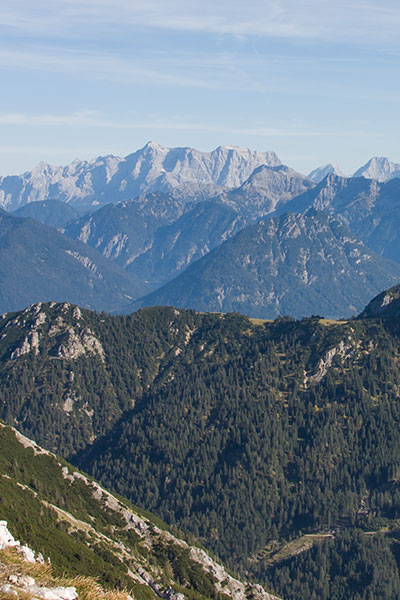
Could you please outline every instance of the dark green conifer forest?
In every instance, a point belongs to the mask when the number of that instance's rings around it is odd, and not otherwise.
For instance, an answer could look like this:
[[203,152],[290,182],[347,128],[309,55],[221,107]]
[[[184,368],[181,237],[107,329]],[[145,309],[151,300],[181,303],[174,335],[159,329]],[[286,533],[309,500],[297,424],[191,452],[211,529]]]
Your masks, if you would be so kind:
[[[144,309],[130,316],[114,317],[83,311],[80,319],[73,318],[73,307],[42,305],[47,320],[39,325],[39,351],[10,358],[32,327],[32,317],[12,314],[1,320],[0,341],[1,418],[17,426],[44,446],[59,452],[106,485],[199,540],[235,570],[262,583],[285,599],[385,600],[400,597],[400,408],[399,329],[396,319],[365,318],[348,321],[327,321],[316,317],[299,321],[286,317],[270,322],[252,320],[237,314],[204,314],[167,308]],[[65,346],[88,336],[97,339],[101,350],[86,350],[74,358],[66,358]]]

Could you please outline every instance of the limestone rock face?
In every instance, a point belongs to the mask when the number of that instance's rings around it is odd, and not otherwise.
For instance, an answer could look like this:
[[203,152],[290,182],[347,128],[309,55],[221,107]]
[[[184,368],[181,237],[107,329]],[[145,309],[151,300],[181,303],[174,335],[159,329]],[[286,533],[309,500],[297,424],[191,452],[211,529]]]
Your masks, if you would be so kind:
[[286,210],[305,213],[312,207],[318,210],[322,210],[339,219],[361,240],[376,253],[400,263],[400,212],[398,199],[400,194],[400,178],[394,178],[388,181],[365,178],[364,176],[342,177],[331,172],[327,177],[313,188],[301,194],[284,205],[278,205],[276,209],[277,214],[281,214]]
[[41,554],[36,555],[35,551],[30,548],[26,545],[22,545],[19,541],[15,540],[13,536],[8,529],[8,525],[7,521],[3,520],[0,523],[0,550],[3,550],[7,548],[13,547],[17,548],[18,552],[22,555],[27,562],[32,563],[38,562],[43,564],[43,558]]
[[150,141],[141,149],[123,158],[110,155],[96,158],[90,161],[76,160],[66,167],[54,166],[41,162],[31,171],[18,176],[0,177],[0,205],[8,210],[14,210],[21,206],[34,202],[41,202],[55,198],[80,209],[128,199],[146,193],[158,191],[169,192],[173,191],[177,197],[194,197],[200,195],[203,199],[213,197],[223,190],[240,186],[258,166],[265,164],[273,166],[281,164],[279,159],[274,152],[258,152],[243,148],[221,146],[210,152],[202,152],[189,148],[167,148]]

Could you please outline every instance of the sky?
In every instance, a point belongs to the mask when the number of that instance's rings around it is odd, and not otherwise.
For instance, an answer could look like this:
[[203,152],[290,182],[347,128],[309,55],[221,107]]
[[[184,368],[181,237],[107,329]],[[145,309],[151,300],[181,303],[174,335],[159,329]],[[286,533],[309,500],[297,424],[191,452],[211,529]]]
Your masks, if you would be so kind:
[[208,151],[220,145],[236,145],[261,151],[274,150],[284,163],[305,174],[324,163],[337,162],[344,173],[349,175],[373,156],[385,156],[400,163],[400,74],[400,4],[393,0],[249,0],[5,0],[0,1],[0,175],[17,174],[33,168],[40,160],[57,165],[107,154],[126,156],[152,140],[167,147],[186,146]]

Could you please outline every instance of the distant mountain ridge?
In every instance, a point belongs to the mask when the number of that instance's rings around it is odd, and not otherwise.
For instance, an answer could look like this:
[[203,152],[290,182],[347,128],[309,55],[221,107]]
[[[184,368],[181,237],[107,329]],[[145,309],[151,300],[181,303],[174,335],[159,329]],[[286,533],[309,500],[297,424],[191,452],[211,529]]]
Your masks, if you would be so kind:
[[202,152],[189,148],[167,148],[150,141],[142,148],[124,158],[110,155],[87,161],[74,160],[70,165],[61,167],[40,163],[31,171],[18,176],[0,177],[0,206],[12,210],[31,202],[56,198],[70,204],[81,211],[92,207],[125,200],[147,193],[160,191],[168,193],[172,192],[179,197],[206,199],[214,196],[222,191],[240,186],[259,165],[266,164],[272,166],[280,165],[281,161],[274,152],[261,152],[235,147],[221,146],[210,152]]
[[308,178],[285,165],[272,166],[262,165],[256,168],[246,181],[239,187],[226,194],[221,194],[221,199],[229,205],[234,207],[237,211],[253,221],[274,211],[277,205],[284,206],[286,202],[296,197],[300,194],[314,187],[315,183]]
[[127,266],[127,270],[153,285],[157,286],[174,278],[191,264],[228,239],[246,225],[247,220],[231,207],[223,202],[215,200],[196,203],[192,209],[184,213],[181,217],[171,224],[159,228],[154,235],[154,239],[145,250],[141,253]]
[[62,228],[68,223],[79,219],[79,213],[66,203],[56,199],[51,199],[37,202],[32,202],[19,208],[12,213],[16,216],[25,217],[31,217],[42,223],[55,228]]
[[334,175],[345,176],[342,172],[337,163],[329,163],[331,164],[324,165],[313,170],[308,174],[309,178],[317,183],[321,181],[328,175],[333,173]]
[[115,204],[108,204],[93,213],[80,218],[65,227],[64,231],[68,237],[78,240],[96,249],[108,258],[112,259],[125,268],[138,256],[151,246],[155,233],[159,227],[170,224],[182,214],[184,209],[184,204],[170,195],[159,192]]
[[305,215],[289,213],[284,213],[281,217],[262,220],[256,224],[247,226],[231,238],[188,267],[182,274],[162,287],[126,308],[126,312],[144,306],[171,305],[203,311],[242,312],[252,317],[271,318],[288,314],[298,318],[308,316],[315,313],[334,318],[350,316],[360,310],[371,296],[400,281],[400,265],[382,258],[372,252],[340,221],[314,209],[310,209]]
[[90,245],[141,277],[154,283],[162,283],[175,276],[195,260],[217,246],[244,226],[271,212],[278,205],[283,205],[299,194],[314,187],[312,181],[284,165],[272,166],[261,165],[253,171],[248,179],[238,188],[207,201],[196,200],[191,203],[159,191],[114,205],[109,204],[69,225],[64,229],[67,235]]
[[[373,179],[380,182],[386,182],[400,177],[400,163],[391,162],[387,157],[373,157],[356,170],[351,177],[355,178],[359,177],[363,177],[367,179]],[[319,167],[313,170],[309,173],[308,177],[317,183],[321,182],[327,175],[333,174],[341,177],[345,177],[337,163],[331,163]]]
[[400,179],[395,179],[385,182],[380,182],[362,177],[341,177],[331,174],[312,189],[307,191],[284,205],[277,205],[276,214],[281,214],[287,210],[304,213],[311,207],[324,211],[338,218],[349,227],[354,234],[376,253],[400,263]]
[[[220,146],[209,152],[202,152],[189,147],[169,148],[150,141],[144,147],[124,157],[111,155],[101,156],[88,161],[77,159],[65,166],[56,166],[41,162],[31,171],[18,175],[0,177],[0,206],[12,211],[29,203],[55,199],[68,203],[82,213],[99,206],[126,200],[152,192],[172,193],[176,198],[204,200],[212,198],[224,192],[239,188],[260,165],[279,167],[282,163],[274,151],[263,152],[232,146]],[[353,176],[362,176],[380,181],[386,181],[400,176],[400,164],[392,162],[387,157],[373,157],[355,172]],[[313,169],[308,178],[318,183],[329,173],[342,174],[337,164],[333,163]]]
[[73,301],[89,308],[100,310],[115,310],[117,306],[126,304],[131,298],[140,297],[148,287],[133,274],[129,273],[87,245],[73,240],[53,229],[31,218],[17,217],[0,209],[0,312],[21,309],[33,302],[54,300],[59,301]]

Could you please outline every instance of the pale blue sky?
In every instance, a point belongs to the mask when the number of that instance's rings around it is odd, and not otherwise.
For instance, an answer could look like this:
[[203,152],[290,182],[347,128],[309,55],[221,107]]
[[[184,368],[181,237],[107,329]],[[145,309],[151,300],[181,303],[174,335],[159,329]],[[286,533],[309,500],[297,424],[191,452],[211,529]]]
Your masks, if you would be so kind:
[[127,155],[152,140],[167,146],[188,146],[207,151],[224,144],[276,151],[283,162],[304,173],[324,163],[336,161],[349,174],[376,154],[400,163],[399,133],[400,81],[400,7],[395,0],[335,2],[324,0],[198,0],[2,0],[0,7],[0,58],[1,80],[0,109],[0,174],[15,174],[32,168],[41,160],[55,164],[66,164],[75,158],[88,159],[104,154]]

